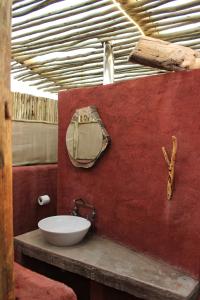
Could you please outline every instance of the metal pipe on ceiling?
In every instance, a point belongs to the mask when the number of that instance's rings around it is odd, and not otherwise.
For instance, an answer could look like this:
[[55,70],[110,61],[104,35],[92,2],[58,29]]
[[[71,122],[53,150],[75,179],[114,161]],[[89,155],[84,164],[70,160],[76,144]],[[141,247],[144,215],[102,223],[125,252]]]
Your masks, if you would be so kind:
[[103,85],[109,84],[114,82],[114,58],[112,46],[112,42],[108,41],[107,41],[103,43],[104,54],[103,69]]

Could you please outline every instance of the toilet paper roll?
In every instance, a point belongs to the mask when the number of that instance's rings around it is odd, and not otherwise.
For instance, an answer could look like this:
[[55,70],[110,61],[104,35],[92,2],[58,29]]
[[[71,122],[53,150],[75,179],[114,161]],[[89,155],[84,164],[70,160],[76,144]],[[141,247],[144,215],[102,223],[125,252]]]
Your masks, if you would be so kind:
[[41,195],[43,196],[39,196],[38,199],[38,204],[42,206],[48,204],[50,201],[50,197],[47,195]]

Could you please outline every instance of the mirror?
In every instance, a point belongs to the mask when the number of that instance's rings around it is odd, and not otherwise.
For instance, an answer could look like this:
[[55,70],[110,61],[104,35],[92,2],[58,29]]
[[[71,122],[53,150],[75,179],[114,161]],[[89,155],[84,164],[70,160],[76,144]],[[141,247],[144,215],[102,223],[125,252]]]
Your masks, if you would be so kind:
[[95,106],[90,106],[78,109],[77,109],[74,114],[68,127],[66,135],[66,144],[70,160],[74,166],[78,167],[89,168],[93,166],[97,160],[105,150],[110,142],[110,138],[107,132],[99,115]]

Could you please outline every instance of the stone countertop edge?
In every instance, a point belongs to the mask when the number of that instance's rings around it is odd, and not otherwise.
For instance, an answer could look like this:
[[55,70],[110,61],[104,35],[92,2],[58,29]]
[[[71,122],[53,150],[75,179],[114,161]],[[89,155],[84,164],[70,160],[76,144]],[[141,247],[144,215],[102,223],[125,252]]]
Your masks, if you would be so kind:
[[[56,247],[45,242],[41,234],[40,230],[35,230],[15,237],[15,247],[23,254],[28,256],[58,267],[64,270],[77,274],[118,290],[126,292],[137,297],[149,300],[197,300],[199,292],[199,282],[191,277],[173,267],[125,247],[115,242],[95,235],[87,237],[84,241],[76,245],[68,247]],[[137,269],[128,276],[127,270],[123,269],[123,262],[120,266],[120,259],[122,262],[123,254],[126,259],[126,253],[128,258],[133,258],[137,264],[137,260],[142,263],[141,270],[144,273],[143,269],[145,264],[147,265],[147,272],[141,275]],[[163,282],[162,286],[155,282],[155,276],[159,277],[159,275],[151,274],[151,267],[153,272],[158,271],[166,282]],[[170,289],[166,280],[173,280],[172,283],[176,280],[175,288]],[[101,257],[98,256],[100,247],[105,254]],[[118,264],[117,257],[118,250],[122,255],[122,259],[119,254],[119,266],[114,264]],[[185,284],[181,288],[180,280],[184,280]],[[79,258],[79,249],[83,257]],[[145,278],[149,271],[149,278]],[[119,273],[115,268],[120,268]],[[170,274],[173,278],[167,278]],[[112,269],[112,260],[114,256],[113,265]],[[106,265],[106,255],[108,266]],[[166,279],[164,277],[166,272]],[[97,252],[95,256],[95,251]]]

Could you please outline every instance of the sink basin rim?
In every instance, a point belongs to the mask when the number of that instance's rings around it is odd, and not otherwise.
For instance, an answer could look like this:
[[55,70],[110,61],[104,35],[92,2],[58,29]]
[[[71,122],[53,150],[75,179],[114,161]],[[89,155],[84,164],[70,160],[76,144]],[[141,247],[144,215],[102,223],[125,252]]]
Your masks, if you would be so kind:
[[[51,216],[43,219],[38,222],[38,227],[43,231],[48,233],[63,234],[72,234],[78,232],[84,231],[89,229],[91,225],[91,222],[85,218],[77,216],[67,215],[57,215],[55,216]],[[60,225],[59,230],[57,230],[54,228],[46,228],[48,227],[48,221],[54,221],[55,226],[56,226],[60,220],[60,222],[64,219],[66,219],[66,222],[69,222],[71,218],[71,220],[77,220],[84,223],[81,224],[81,226],[84,225],[83,228],[70,228],[70,230],[68,229],[67,228],[67,224],[68,223],[64,224],[66,227],[63,227],[62,231]],[[51,226],[53,226],[52,223]],[[59,224],[62,225],[64,225],[63,224]],[[57,224],[56,223],[57,220]],[[47,224],[45,224],[46,222]],[[45,225],[47,226],[44,226]]]

